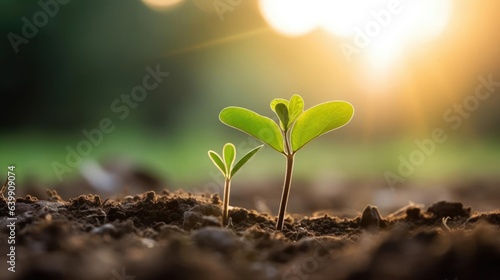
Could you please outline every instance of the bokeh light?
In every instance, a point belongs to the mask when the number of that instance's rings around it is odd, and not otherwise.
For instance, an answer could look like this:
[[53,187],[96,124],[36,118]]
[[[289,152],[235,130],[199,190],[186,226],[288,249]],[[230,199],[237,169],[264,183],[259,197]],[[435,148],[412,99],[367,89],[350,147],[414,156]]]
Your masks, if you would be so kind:
[[314,5],[311,5],[311,2],[306,0],[275,0],[271,1],[260,1],[260,7],[263,15],[271,26],[276,30],[284,35],[295,36],[302,35],[314,29],[317,24],[317,12]]

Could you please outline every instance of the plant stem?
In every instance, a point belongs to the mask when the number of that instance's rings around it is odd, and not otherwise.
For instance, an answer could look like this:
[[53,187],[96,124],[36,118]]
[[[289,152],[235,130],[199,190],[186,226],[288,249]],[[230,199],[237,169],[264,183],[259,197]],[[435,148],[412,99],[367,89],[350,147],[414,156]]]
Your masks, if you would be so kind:
[[226,178],[225,181],[224,191],[223,206],[223,226],[226,226],[228,222],[228,208],[229,204],[230,186],[230,178]]
[[282,230],[284,222],[284,218],[286,210],[287,204],[288,199],[290,191],[292,176],[294,160],[294,153],[286,155],[287,160],[286,165],[286,171],[284,184],[282,196],[281,201],[276,228],[278,230]]

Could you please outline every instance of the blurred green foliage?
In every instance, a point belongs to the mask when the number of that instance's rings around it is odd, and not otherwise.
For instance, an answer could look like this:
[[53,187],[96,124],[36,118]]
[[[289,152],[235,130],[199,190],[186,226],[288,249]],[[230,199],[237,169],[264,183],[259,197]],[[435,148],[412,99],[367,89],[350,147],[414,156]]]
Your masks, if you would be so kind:
[[[402,87],[389,87],[383,95],[368,95],[358,87],[366,83],[360,74],[359,65],[347,65],[338,47],[342,39],[327,37],[320,32],[293,39],[269,31],[254,1],[244,2],[221,21],[216,13],[200,10],[190,1],[164,13],[152,10],[139,1],[106,0],[72,1],[60,8],[27,44],[19,45],[19,54],[15,53],[6,35],[12,32],[21,35],[24,16],[30,20],[41,9],[37,1],[2,0],[0,4],[0,30],[4,37],[0,50],[0,89],[2,97],[2,116],[0,128],[0,167],[17,163],[21,181],[31,177],[50,182],[56,178],[51,165],[54,161],[63,162],[67,153],[66,146],[74,146],[84,139],[81,131],[96,129],[103,118],[112,118],[116,127],[88,157],[101,160],[113,157],[128,157],[174,183],[187,184],[210,180],[210,164],[205,155],[206,151],[230,140],[236,144],[246,141],[244,137],[220,124],[217,115],[222,108],[233,105],[249,108],[267,116],[270,112],[266,102],[277,96],[288,98],[294,93],[300,93],[307,102],[306,107],[328,100],[349,100],[357,108],[357,114],[350,125],[332,137],[326,137],[313,147],[305,148],[297,164],[296,175],[306,179],[321,165],[327,172],[353,178],[364,177],[383,178],[383,172],[396,168],[398,156],[414,149],[413,139],[426,136],[434,127],[443,125],[442,113],[474,91],[478,71],[472,68],[466,79],[454,74],[439,82],[418,80],[411,90],[404,91]],[[496,174],[499,164],[498,125],[500,121],[500,94],[495,94],[480,107],[436,152],[416,173],[414,178],[429,178],[453,176],[476,176]],[[171,75],[155,89],[121,122],[109,107],[116,100],[143,82],[147,66],[153,67],[158,64]],[[248,179],[265,178],[282,175],[282,157],[263,150],[255,160],[260,162],[239,175]],[[436,48],[437,57],[446,56],[448,47]],[[451,99],[437,99],[447,86]],[[447,66],[451,69],[464,68],[453,56],[455,63]],[[420,73],[417,66],[408,75]],[[449,65],[441,61],[432,60],[434,64]],[[416,107],[407,107],[409,98]],[[486,68],[484,74],[495,73]]]

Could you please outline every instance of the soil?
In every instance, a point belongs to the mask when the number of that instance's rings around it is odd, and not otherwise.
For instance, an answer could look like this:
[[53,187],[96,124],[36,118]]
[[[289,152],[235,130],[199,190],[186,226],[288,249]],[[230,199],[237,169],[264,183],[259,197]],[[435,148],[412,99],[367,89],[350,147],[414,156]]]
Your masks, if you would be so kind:
[[65,201],[54,191],[48,191],[49,199],[41,200],[29,195],[16,201],[16,273],[8,272],[6,266],[8,247],[5,241],[8,237],[7,219],[8,211],[5,199],[0,198],[1,279],[94,279],[138,280],[145,279],[288,279],[292,280],[307,279],[500,279],[500,211],[476,212],[458,202],[438,202],[426,208],[419,205],[411,204],[383,218],[376,207],[368,205],[358,216],[351,218],[340,218],[326,214],[309,217],[288,214],[283,231],[275,230],[275,217],[252,210],[234,207],[230,210],[231,224],[225,228],[221,226],[221,200],[218,195],[201,194],[196,195],[182,191],[172,192],[165,190],[158,194],[152,191],[105,201],[97,195],[82,195]]

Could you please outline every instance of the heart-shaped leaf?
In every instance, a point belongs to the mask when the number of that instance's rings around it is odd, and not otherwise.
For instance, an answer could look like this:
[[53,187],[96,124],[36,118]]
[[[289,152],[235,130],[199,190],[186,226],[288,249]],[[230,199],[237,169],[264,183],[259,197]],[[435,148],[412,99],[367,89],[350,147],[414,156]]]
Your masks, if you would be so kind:
[[315,138],[330,131],[341,127],[348,123],[352,119],[354,112],[354,108],[350,103],[343,101],[331,101],[333,102],[328,102],[317,105],[307,110],[300,115],[296,121],[291,133],[292,150],[295,152],[300,149],[306,144]]
[[262,145],[259,146],[253,149],[241,158],[234,166],[231,172],[230,176],[233,177],[236,172],[254,155],[264,146]]
[[230,174],[232,166],[235,160],[236,150],[234,145],[230,143],[228,143],[224,145],[223,150],[223,158],[226,168],[226,174]]
[[278,117],[280,120],[280,124],[281,126],[284,131],[287,131],[289,126],[289,114],[288,109],[286,105],[282,103],[278,103],[275,108],[275,111],[278,116]]
[[272,110],[272,111],[276,113],[276,109],[275,109],[277,104],[284,104],[287,108],[289,105],[289,101],[285,99],[281,98],[276,98],[271,101],[270,106]]
[[296,121],[299,116],[303,113],[304,109],[304,101],[300,95],[296,94],[294,94],[291,98],[288,106],[289,116],[289,125]]
[[226,176],[227,176],[226,167],[223,162],[223,161],[219,155],[215,152],[211,150],[207,152],[209,157],[219,170]]
[[267,144],[274,149],[281,153],[283,152],[283,137],[277,124],[272,119],[260,115],[250,110],[239,107],[227,107],[221,111],[219,117],[222,122],[227,125],[242,131],[258,139]]

